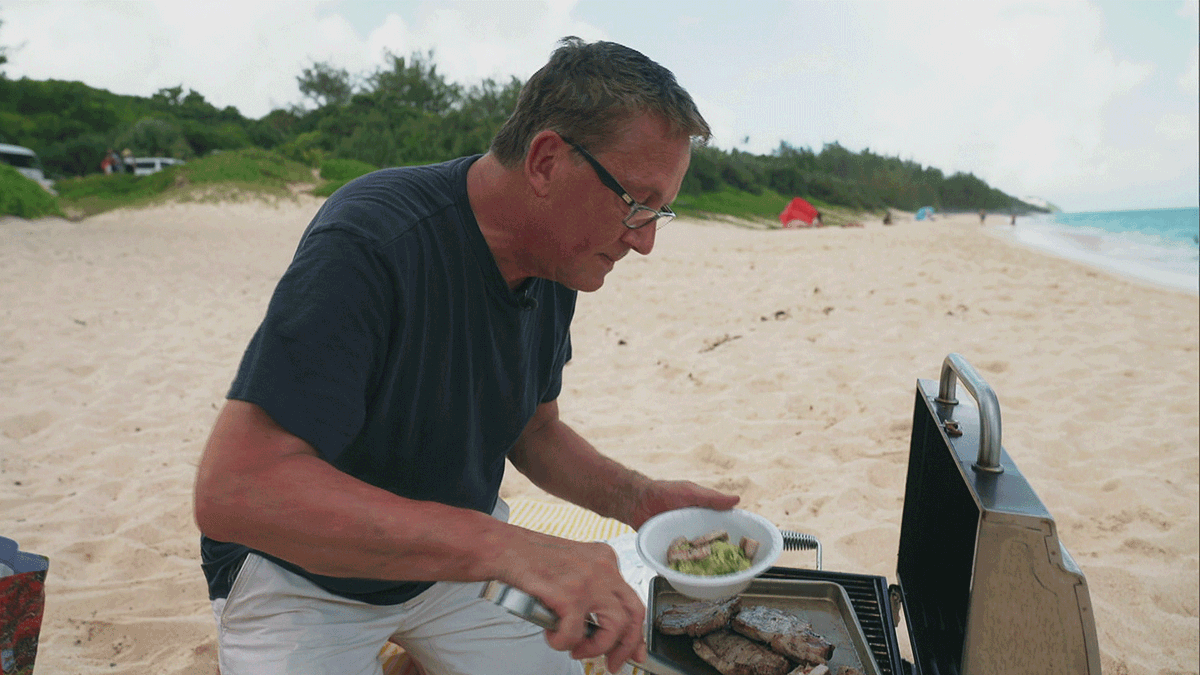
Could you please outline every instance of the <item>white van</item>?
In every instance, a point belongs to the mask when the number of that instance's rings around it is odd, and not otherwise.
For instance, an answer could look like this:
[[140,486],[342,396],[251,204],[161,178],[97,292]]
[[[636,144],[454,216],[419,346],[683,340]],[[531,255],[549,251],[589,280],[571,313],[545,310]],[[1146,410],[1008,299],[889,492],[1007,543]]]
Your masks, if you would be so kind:
[[0,144],[0,160],[16,168],[19,173],[34,181],[53,194],[57,194],[53,188],[53,182],[45,177],[42,165],[39,158],[33,150],[21,146],[5,144]]
[[134,176],[142,176],[154,174],[172,165],[185,163],[183,161],[174,158],[160,157],[134,157]]

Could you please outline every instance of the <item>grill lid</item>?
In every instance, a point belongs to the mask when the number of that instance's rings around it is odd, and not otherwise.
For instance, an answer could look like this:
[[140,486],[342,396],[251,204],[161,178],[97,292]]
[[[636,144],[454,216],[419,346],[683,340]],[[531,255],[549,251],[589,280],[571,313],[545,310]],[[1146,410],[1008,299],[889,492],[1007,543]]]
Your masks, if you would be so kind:
[[[999,406],[993,391],[961,356],[951,353],[943,364],[940,383],[918,379],[898,557],[897,574],[917,669],[926,675],[1041,675],[1048,672],[1099,675],[1101,665],[1086,578],[1058,539],[1054,520],[1001,445]],[[971,393],[977,404],[956,402],[956,376]]]

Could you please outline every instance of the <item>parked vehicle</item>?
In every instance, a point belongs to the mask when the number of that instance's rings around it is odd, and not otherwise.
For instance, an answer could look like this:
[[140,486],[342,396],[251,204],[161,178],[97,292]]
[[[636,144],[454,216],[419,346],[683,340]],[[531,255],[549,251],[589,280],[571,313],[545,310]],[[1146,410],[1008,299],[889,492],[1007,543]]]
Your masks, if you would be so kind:
[[33,150],[22,146],[4,144],[0,144],[0,160],[16,168],[19,173],[34,181],[53,194],[57,194],[53,187],[53,182],[45,177],[43,168],[39,158]]
[[179,159],[164,157],[136,157],[134,161],[134,175],[139,176],[151,175],[160,171],[170,166],[184,163],[184,161]]

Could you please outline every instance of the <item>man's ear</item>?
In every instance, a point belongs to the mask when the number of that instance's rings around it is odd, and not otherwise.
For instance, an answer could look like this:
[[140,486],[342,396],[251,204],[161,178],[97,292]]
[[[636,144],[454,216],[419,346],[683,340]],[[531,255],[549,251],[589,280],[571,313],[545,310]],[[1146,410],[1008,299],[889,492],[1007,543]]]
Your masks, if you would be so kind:
[[570,151],[570,146],[564,142],[559,134],[551,130],[544,130],[535,136],[526,155],[524,167],[526,177],[534,193],[540,197],[544,197],[548,195],[557,170],[562,169],[562,163],[566,158],[566,153]]

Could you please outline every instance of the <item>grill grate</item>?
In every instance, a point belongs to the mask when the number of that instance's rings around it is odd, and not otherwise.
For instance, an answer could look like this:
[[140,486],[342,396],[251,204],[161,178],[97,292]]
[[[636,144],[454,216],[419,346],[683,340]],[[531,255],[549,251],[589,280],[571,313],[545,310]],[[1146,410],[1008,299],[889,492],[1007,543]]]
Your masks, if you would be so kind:
[[773,567],[760,576],[764,578],[816,580],[838,583],[846,590],[880,672],[884,675],[903,675],[908,671],[902,667],[887,584],[885,577],[795,568]]

